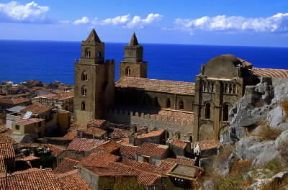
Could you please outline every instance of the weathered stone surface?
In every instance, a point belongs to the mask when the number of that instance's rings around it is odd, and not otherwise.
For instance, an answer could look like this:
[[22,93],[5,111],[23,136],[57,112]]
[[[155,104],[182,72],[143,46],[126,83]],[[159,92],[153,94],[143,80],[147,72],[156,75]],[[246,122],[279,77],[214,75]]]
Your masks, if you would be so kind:
[[229,174],[230,170],[231,167],[234,161],[237,160],[237,159],[233,153],[231,153],[228,158],[223,161],[224,160],[216,160],[213,165],[213,167],[218,174],[222,176],[227,176]]
[[203,188],[201,189],[206,190],[215,190],[216,189],[215,186],[214,182],[211,180],[205,180],[203,183]]
[[234,153],[241,159],[249,160],[252,161],[252,165],[255,166],[263,166],[269,162],[270,161],[275,159],[279,159],[280,157],[278,150],[276,149],[275,142],[273,141],[261,141],[259,138],[255,137],[246,137],[248,138],[243,138],[238,142],[236,144],[235,151]]
[[271,127],[276,128],[282,123],[285,122],[286,115],[280,105],[278,105],[278,106],[271,110],[268,114],[267,119]]

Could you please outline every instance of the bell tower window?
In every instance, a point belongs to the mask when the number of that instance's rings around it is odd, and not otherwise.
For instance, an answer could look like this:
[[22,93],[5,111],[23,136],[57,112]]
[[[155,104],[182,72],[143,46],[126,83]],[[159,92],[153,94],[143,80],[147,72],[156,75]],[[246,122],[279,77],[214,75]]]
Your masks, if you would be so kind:
[[81,75],[81,80],[83,81],[87,81],[88,80],[88,76],[86,72],[87,71],[83,71]]
[[86,108],[86,107],[84,100],[82,103],[81,101],[81,109],[83,112]]
[[210,114],[211,110],[211,104],[209,103],[208,102],[205,106],[205,119],[210,119],[211,115],[211,112]]
[[89,48],[88,48],[86,49],[85,50],[85,58],[90,58],[91,56],[91,52]]
[[81,89],[81,94],[82,96],[86,96],[87,94],[87,90],[86,86],[82,86]]
[[126,67],[125,72],[125,76],[130,76],[131,72],[130,67]]

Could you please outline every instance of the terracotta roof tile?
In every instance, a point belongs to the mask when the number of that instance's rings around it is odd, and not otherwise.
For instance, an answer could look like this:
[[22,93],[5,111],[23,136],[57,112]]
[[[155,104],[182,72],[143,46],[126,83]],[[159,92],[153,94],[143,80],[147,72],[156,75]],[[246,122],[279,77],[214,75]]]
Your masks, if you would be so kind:
[[195,94],[195,84],[191,82],[174,81],[164,80],[149,79],[145,78],[127,77],[123,77],[118,81],[116,83],[116,87],[121,88],[133,88],[142,89],[148,91],[163,92],[176,94],[193,95]]
[[112,140],[111,140],[107,142],[106,142],[103,144],[93,149],[92,152],[97,153],[114,153],[120,150],[121,145],[116,142]]
[[137,154],[137,151],[138,147],[136,146],[129,146],[131,145],[124,146],[124,145],[120,147],[120,152],[121,156],[122,156],[129,159],[135,159]]
[[76,165],[80,162],[77,160],[76,160],[69,158],[64,158],[62,162],[52,171],[55,173],[64,173],[70,171],[75,170]]
[[106,141],[101,140],[91,139],[80,138],[76,138],[68,145],[67,150],[84,151],[91,151],[92,149],[97,147],[105,142]]
[[33,113],[34,114],[41,114],[49,111],[53,108],[48,106],[47,106],[37,102],[35,103],[34,103],[28,106],[22,110],[21,111],[21,112],[25,112],[29,111]]
[[201,150],[206,150],[219,147],[221,144],[220,142],[213,140],[204,140],[202,141],[194,142],[192,146],[197,145],[195,144],[199,144]]
[[11,158],[15,158],[15,152],[13,147],[11,143],[0,143],[0,156],[3,156],[4,159]]
[[17,98],[11,97],[13,98],[1,98],[0,100],[0,104],[12,105],[16,105],[24,103],[26,103],[30,102],[30,99],[26,98],[22,98],[22,97]]
[[104,130],[100,128],[96,127],[90,127],[86,129],[82,129],[78,131],[85,133],[86,134],[87,134],[95,136],[97,138],[101,138],[106,134],[108,133]]
[[185,149],[187,147],[187,143],[184,141],[176,139],[172,139],[169,141],[170,143],[171,144],[182,149]]
[[86,157],[81,160],[79,164],[85,167],[103,167],[108,165],[112,162],[115,162],[119,160],[120,158],[120,157],[109,153],[105,153],[101,152],[103,153],[93,153]]
[[57,175],[56,177],[58,181],[60,184],[62,190],[80,190],[78,189],[85,190],[92,190],[92,189],[87,182],[83,179],[81,177],[77,172],[77,170],[74,170],[72,171]]
[[[30,169],[25,171],[17,172],[13,173],[13,174],[8,176],[6,180],[5,177],[0,177],[0,189],[15,190],[29,190],[33,189],[42,190],[61,190],[61,189],[60,185],[50,169],[43,169],[45,170],[39,169]],[[6,184],[7,181],[7,186]]]
[[117,128],[114,128],[112,133],[110,133],[111,138],[114,139],[127,138],[129,137],[131,132],[130,131],[130,130],[121,129]]
[[90,127],[103,127],[106,123],[108,121],[105,120],[96,119],[89,121],[89,123],[87,125],[88,129]]
[[65,148],[55,145],[51,144],[45,144],[45,146],[49,148],[52,154],[57,157],[58,155],[62,153],[65,149]]
[[253,68],[252,71],[253,74],[257,76],[271,77],[274,78],[288,78],[288,70],[286,69],[279,69],[263,68]]
[[77,131],[75,130],[71,130],[67,132],[64,136],[64,138],[68,140],[72,140],[76,138],[77,136]]
[[148,143],[146,142],[144,143],[140,146],[137,148],[137,154],[149,156],[154,157],[163,157],[168,151],[168,147],[169,146],[156,144],[152,143]]
[[150,132],[139,135],[137,135],[137,138],[148,138],[161,136],[164,132],[166,130],[161,129],[161,130],[150,131]]

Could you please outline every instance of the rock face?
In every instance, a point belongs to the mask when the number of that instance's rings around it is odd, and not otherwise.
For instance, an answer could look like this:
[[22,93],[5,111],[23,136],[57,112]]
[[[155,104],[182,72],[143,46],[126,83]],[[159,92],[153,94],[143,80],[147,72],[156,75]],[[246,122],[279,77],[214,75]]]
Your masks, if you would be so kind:
[[285,122],[286,115],[283,111],[279,103],[287,98],[288,101],[288,80],[280,79],[262,78],[260,83],[255,86],[247,86],[246,89],[245,94],[240,100],[231,110],[229,115],[230,121],[230,127],[225,134],[223,134],[223,143],[235,142],[246,135],[245,128],[252,128],[257,126],[260,122],[267,121],[270,125],[270,126],[275,128],[278,127],[284,129],[288,129],[288,125],[282,123]]
[[259,167],[263,166],[269,162],[270,161],[276,159],[280,159],[280,155],[276,147],[275,142],[276,141],[261,141],[259,138],[255,137],[245,137],[247,138],[243,138],[238,142],[236,144],[234,152],[239,158],[239,159],[248,160],[252,161],[252,165],[255,166]]

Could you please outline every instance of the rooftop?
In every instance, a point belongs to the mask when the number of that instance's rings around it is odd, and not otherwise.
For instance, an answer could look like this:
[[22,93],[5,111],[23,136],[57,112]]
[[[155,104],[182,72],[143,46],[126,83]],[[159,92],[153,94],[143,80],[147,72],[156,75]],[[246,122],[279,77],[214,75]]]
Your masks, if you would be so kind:
[[106,141],[101,140],[91,139],[80,138],[76,138],[68,145],[67,150],[84,151],[90,151],[94,148],[95,148],[103,144]]
[[160,157],[164,156],[167,152],[168,150],[168,146],[166,145],[161,145],[152,143],[148,143],[146,142],[144,143],[140,146],[137,148],[137,154],[149,156],[154,157]]
[[62,190],[79,190],[80,187],[81,189],[82,190],[92,190],[92,188],[87,184],[85,180],[81,178],[81,177],[77,172],[77,170],[74,170],[72,171],[60,174],[56,176],[57,180],[60,184]]
[[163,129],[159,129],[161,130],[150,131],[150,132],[139,135],[137,135],[137,138],[148,138],[160,136],[164,133],[165,130]]
[[145,78],[127,77],[123,77],[118,81],[116,82],[115,86],[119,88],[131,88],[142,89],[148,91],[160,92],[176,94],[189,95],[194,95],[195,93],[195,83],[189,82],[175,81],[165,80],[149,79]]
[[288,78],[288,70],[284,69],[279,69],[263,68],[253,68],[252,71],[254,75],[259,76],[265,77],[280,78]]
[[76,165],[80,162],[77,160],[76,160],[69,158],[64,158],[62,162],[59,164],[57,166],[53,171],[55,173],[59,173],[59,174],[67,172],[74,170],[75,170]]
[[38,123],[44,121],[44,119],[36,118],[30,118],[28,119],[21,119],[19,120],[14,124],[19,125],[24,125],[22,126],[30,125],[36,123]]
[[21,110],[21,112],[25,112],[29,111],[33,113],[34,114],[41,114],[49,111],[53,108],[48,106],[47,106],[37,102],[35,103],[34,103]]

